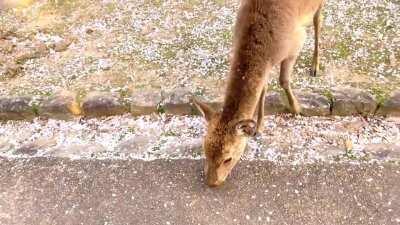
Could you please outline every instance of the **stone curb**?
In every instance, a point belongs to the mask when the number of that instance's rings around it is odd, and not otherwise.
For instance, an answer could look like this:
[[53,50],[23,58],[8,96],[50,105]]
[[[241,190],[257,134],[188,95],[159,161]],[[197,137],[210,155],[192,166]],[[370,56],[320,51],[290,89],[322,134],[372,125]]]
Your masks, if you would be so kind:
[[[118,115],[130,113],[134,116],[148,115],[154,113],[164,113],[174,115],[194,115],[199,113],[192,106],[190,102],[190,97],[192,94],[188,91],[184,91],[170,94],[150,92],[133,93],[130,98],[124,98],[117,93],[99,92],[91,92],[83,97],[78,97],[77,93],[66,91],[60,91],[52,96],[36,98],[27,96],[5,97],[0,97],[0,120],[30,120],[36,117],[53,118],[66,120],[81,116],[90,117],[98,117]],[[379,104],[373,95],[365,91],[354,89],[338,89],[326,91],[308,92],[294,91],[303,109],[302,116],[352,116],[356,115],[369,116],[377,115],[381,116],[400,117],[400,91],[395,91],[383,104]],[[265,114],[270,115],[276,114],[289,113],[289,107],[285,95],[281,93],[271,91],[266,95]],[[222,107],[222,101],[207,101],[217,110]]]
[[386,115],[396,117],[400,117],[400,91],[395,91],[391,96],[390,98],[386,100],[382,106],[377,110],[377,114],[380,115]]

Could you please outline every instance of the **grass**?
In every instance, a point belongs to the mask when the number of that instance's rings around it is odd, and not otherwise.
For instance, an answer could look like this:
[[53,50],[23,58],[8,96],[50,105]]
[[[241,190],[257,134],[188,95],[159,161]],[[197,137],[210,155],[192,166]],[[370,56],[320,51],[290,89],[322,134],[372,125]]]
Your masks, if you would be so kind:
[[325,89],[322,93],[323,96],[327,97],[330,102],[333,102],[334,100],[334,96],[331,90]]
[[81,105],[82,102],[86,95],[88,94],[86,90],[78,90],[77,93],[76,98],[76,102],[79,104],[77,105]]
[[372,86],[370,89],[371,94],[374,96],[377,101],[379,106],[382,106],[386,101],[389,97],[390,93],[390,91],[381,86]]
[[164,105],[163,106],[160,102],[160,104],[157,104],[157,109],[156,107],[157,113],[161,114],[165,114],[166,112]]

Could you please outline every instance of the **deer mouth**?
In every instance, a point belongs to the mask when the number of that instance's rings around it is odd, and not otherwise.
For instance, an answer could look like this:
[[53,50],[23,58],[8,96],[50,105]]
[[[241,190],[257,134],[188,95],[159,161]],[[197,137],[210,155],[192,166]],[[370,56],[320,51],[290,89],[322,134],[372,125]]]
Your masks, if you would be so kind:
[[218,187],[224,184],[224,181],[220,180],[214,181],[209,181],[208,179],[207,184],[208,186],[212,188]]
[[223,185],[225,183],[226,177],[219,177],[219,178],[214,176],[210,176],[210,174],[208,174],[207,178],[207,182],[206,182],[209,187],[217,187]]

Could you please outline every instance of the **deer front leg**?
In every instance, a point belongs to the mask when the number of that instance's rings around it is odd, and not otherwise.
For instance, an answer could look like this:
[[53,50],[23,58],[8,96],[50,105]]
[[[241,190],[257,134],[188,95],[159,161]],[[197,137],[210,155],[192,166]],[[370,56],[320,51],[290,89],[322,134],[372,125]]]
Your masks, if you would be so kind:
[[260,96],[258,106],[257,124],[256,131],[257,134],[261,134],[264,130],[264,115],[265,111],[264,106],[265,108],[265,102],[266,88],[264,87]]
[[282,61],[281,65],[280,78],[279,77],[281,87],[283,88],[286,94],[291,110],[292,113],[296,114],[300,114],[301,110],[300,104],[299,104],[297,99],[294,95],[290,85],[290,77],[293,70],[293,67],[296,61],[297,57],[298,56],[292,56]]
[[311,76],[315,77],[318,75],[319,71],[320,58],[319,51],[319,44],[322,20],[321,7],[314,16],[313,23],[314,23],[315,37],[315,42],[313,59],[311,71]]

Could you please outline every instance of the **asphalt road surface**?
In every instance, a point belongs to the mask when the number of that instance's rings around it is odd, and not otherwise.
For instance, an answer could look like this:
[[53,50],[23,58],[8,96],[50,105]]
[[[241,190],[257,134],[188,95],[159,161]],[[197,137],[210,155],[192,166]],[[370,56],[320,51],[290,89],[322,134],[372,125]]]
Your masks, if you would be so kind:
[[76,160],[49,158],[13,159],[0,158],[0,224],[37,225],[47,224],[56,225],[94,224],[98,225],[141,224],[216,224],[347,224],[400,224],[400,166],[394,163],[374,164],[331,164],[327,163],[293,166],[278,165],[265,161],[242,161],[224,186],[216,189],[211,189],[204,185],[202,172],[202,162],[197,160],[161,160],[151,161],[129,160]]

